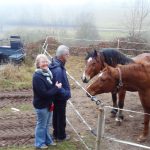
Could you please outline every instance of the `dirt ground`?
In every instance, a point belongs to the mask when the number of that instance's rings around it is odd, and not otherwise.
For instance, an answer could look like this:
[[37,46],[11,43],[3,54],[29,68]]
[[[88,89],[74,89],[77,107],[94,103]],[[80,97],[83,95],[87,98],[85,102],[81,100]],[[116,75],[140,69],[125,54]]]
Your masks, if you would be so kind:
[[[11,145],[33,145],[34,141],[34,137],[35,117],[34,110],[32,106],[32,90],[25,90],[23,91],[1,92],[0,95],[0,140],[0,147],[5,147]],[[110,109],[106,109],[105,136],[113,137],[118,139],[125,140],[132,142],[137,142],[136,140],[143,127],[143,116],[139,114],[124,112],[125,117],[123,122],[121,126],[117,126],[114,118],[110,118]],[[98,110],[96,104],[90,100],[80,88],[73,88],[72,91],[72,96],[71,101],[90,126],[92,129],[96,129],[97,125]],[[72,123],[74,127],[81,136],[82,138],[91,149],[94,149],[95,145],[95,138],[75,113],[72,108],[68,102],[67,112],[67,116],[68,120]],[[137,93],[127,92],[125,103],[125,107],[124,108],[137,111],[143,111]],[[142,148],[133,147],[125,144],[121,144],[104,139],[102,141],[102,149],[107,150],[124,150],[128,149],[133,150],[142,150]],[[97,97],[102,100],[107,105],[112,105],[111,96],[110,94],[102,94]],[[67,126],[67,132],[71,133],[72,139],[78,142],[78,138],[72,129],[68,124]],[[143,145],[150,146],[150,135],[146,142],[142,143]],[[84,145],[80,150],[84,149]],[[15,109],[21,110],[19,111]]]
[[30,111],[17,111],[13,110],[13,108],[19,109],[23,106],[25,106],[31,103],[32,96],[32,92],[30,91],[15,91],[13,92],[6,92],[0,93],[0,140],[0,147],[4,146],[4,147],[8,146],[17,145],[29,144],[33,143],[34,132],[33,132],[35,121],[35,117],[34,112]]

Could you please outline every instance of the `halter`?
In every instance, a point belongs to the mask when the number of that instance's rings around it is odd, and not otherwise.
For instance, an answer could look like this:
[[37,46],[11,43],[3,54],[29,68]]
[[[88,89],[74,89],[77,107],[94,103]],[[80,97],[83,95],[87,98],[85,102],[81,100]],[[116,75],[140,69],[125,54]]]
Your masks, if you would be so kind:
[[121,88],[123,87],[122,76],[122,74],[120,68],[118,67],[117,69],[119,73],[119,81],[116,86],[116,88],[114,92],[115,93],[117,93],[120,89]]

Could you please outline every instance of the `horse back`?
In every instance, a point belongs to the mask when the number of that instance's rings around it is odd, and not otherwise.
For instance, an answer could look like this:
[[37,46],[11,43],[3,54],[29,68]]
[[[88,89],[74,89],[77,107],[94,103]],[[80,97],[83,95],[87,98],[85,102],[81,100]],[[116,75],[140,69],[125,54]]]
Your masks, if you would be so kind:
[[147,63],[145,62],[150,63],[150,53],[142,53],[144,54],[140,54],[135,57],[132,58],[134,62],[135,61],[137,63]]

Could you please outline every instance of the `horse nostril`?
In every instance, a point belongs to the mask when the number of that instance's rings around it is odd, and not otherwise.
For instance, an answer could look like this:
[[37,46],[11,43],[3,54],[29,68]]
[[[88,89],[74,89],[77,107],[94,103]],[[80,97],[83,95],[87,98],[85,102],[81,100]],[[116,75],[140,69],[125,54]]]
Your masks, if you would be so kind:
[[85,78],[81,77],[81,78],[83,82],[84,83],[88,83],[88,80]]
[[86,83],[90,82],[85,78],[83,82]]
[[86,78],[85,81],[85,83],[88,83],[89,82]]

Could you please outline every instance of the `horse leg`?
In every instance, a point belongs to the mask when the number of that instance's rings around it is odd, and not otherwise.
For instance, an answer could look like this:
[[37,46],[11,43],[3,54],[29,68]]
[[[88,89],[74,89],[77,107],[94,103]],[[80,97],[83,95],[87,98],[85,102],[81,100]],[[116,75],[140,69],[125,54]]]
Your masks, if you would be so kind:
[[[140,142],[144,142],[147,138],[149,130],[149,122],[150,116],[146,114],[144,116],[144,129],[142,134],[141,134],[137,140]],[[146,112],[145,111],[145,113],[146,113]]]
[[113,107],[116,107],[112,109],[111,112],[111,116],[114,117],[116,116],[118,109],[114,109],[118,107],[117,104],[117,93],[112,93],[112,94]]
[[140,100],[144,110],[144,113],[147,113],[145,114],[144,115],[144,129],[142,133],[137,140],[140,142],[144,142],[147,138],[149,130],[149,126],[150,114],[149,116],[150,112],[150,107],[149,100],[150,94],[150,90],[146,91],[139,91]]
[[119,98],[118,105],[119,108],[118,109],[118,113],[116,119],[118,125],[120,125],[120,124],[124,118],[124,116],[122,112],[124,111],[120,110],[121,108],[122,110],[124,106],[124,102],[126,91],[123,89],[121,89],[118,94],[119,94]]

